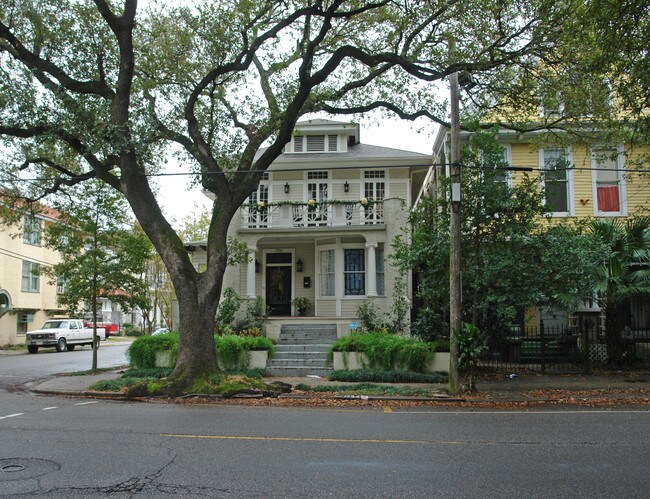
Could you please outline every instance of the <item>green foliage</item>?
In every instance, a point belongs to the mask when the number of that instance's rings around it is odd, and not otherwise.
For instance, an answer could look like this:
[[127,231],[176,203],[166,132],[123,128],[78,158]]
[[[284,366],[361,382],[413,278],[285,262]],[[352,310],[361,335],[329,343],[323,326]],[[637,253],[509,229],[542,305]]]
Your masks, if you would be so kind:
[[462,369],[470,369],[474,367],[482,355],[487,349],[487,339],[486,335],[473,325],[468,323],[463,323],[461,333],[457,335],[458,346],[459,350],[459,367]]
[[621,303],[635,296],[650,295],[650,273],[648,269],[650,264],[650,217],[633,217],[624,222],[618,219],[594,220],[589,227],[595,243],[604,244],[608,251],[607,255],[595,266],[596,272],[595,288],[599,305],[605,316],[605,332],[609,361],[613,363],[621,363],[623,355],[620,345],[620,327],[618,317]]
[[125,336],[134,337],[139,337],[144,335],[144,331],[138,328],[136,328],[133,324],[129,323],[124,323],[122,327],[123,327],[124,334]]
[[383,322],[379,319],[379,313],[377,305],[372,298],[368,298],[357,307],[357,316],[361,323],[362,329],[365,331],[370,331],[378,329],[384,326]]
[[368,357],[369,367],[375,367],[390,371],[395,364],[403,365],[409,370],[419,372],[424,371],[427,362],[438,349],[438,342],[424,342],[420,340],[398,336],[392,334],[371,332],[366,334],[355,333],[339,338],[330,348],[328,355],[329,359],[333,359],[333,352],[362,352]]
[[414,397],[430,397],[433,391],[421,388],[385,386],[368,383],[359,383],[355,385],[322,385],[312,386],[301,384],[294,386],[297,390],[320,393],[332,393],[354,395],[377,396],[391,396]]
[[143,368],[147,369],[155,367],[155,357],[157,352],[170,352],[172,357],[172,364],[176,358],[178,346],[178,333],[170,333],[153,336],[142,336],[136,339],[129,347],[127,351],[127,357],[132,365],[138,368]]
[[72,196],[57,199],[53,206],[60,212],[59,223],[46,224],[45,244],[59,253],[62,259],[50,269],[51,283],[63,282],[63,292],[57,295],[58,303],[73,314],[81,301],[88,303],[91,310],[97,309],[97,297],[106,297],[126,310],[136,307],[146,308],[148,304],[147,284],[141,277],[145,271],[152,247],[144,233],[133,221],[129,215],[128,204],[123,196],[99,181],[89,181],[78,187]]
[[154,378],[158,379],[166,377],[172,372],[173,368],[165,367],[154,367],[152,368],[132,368],[125,371],[122,376],[124,378]]
[[217,357],[221,365],[224,370],[234,370],[238,369],[243,365],[248,366],[248,352],[258,350],[268,350],[271,356],[275,350],[275,346],[269,338],[259,336],[255,337],[251,336],[245,337],[234,335],[224,335],[222,336],[215,336],[215,348],[217,353]]
[[458,361],[459,368],[467,373],[469,391],[475,391],[475,386],[474,375],[477,363],[481,356],[487,349],[487,336],[474,325],[467,323],[462,323],[462,328],[460,333],[455,334],[459,352]]
[[221,299],[217,310],[216,321],[217,326],[221,329],[227,327],[231,327],[234,321],[235,315],[238,311],[243,301],[232,287],[228,287],[224,289],[222,299]]
[[[504,181],[507,177],[502,149],[492,132],[475,132],[463,156],[466,167],[462,178],[463,208],[461,212],[462,308],[462,319],[492,333],[508,330],[516,321],[521,311],[528,306],[550,307],[568,309],[590,294],[594,271],[594,264],[603,248],[594,244],[581,226],[567,223],[548,224],[544,219],[548,209],[544,206],[538,179],[524,175],[511,187]],[[417,315],[413,322],[413,333],[424,340],[449,335],[449,206],[444,193],[449,187],[448,180],[442,180],[438,195],[423,200],[410,218],[415,230],[412,235],[398,238],[394,241],[397,262],[403,270],[414,269],[417,277],[416,299]]]
[[406,332],[408,326],[407,321],[410,310],[410,304],[407,293],[405,275],[401,274],[394,280],[394,290],[391,311],[391,330],[398,334],[402,334]]
[[293,304],[296,308],[298,315],[303,316],[311,308],[312,304],[310,300],[306,297],[298,297],[293,300]]
[[242,319],[235,321],[233,328],[236,331],[249,330],[254,328],[262,330],[269,314],[269,309],[266,307],[262,298],[258,296],[254,299],[247,302],[244,316]]
[[446,383],[448,379],[447,373],[424,373],[408,371],[380,370],[361,369],[359,370],[345,370],[333,371],[328,377],[329,381],[350,382],[371,382],[394,383]]

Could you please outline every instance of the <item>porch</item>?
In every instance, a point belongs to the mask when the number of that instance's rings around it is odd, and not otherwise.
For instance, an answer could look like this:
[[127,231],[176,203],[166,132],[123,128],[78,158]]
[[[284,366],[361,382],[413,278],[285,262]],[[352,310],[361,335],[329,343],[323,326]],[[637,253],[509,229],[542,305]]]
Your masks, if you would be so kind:
[[245,205],[240,210],[240,229],[276,229],[322,227],[338,227],[357,226],[380,225],[384,223],[384,203],[380,201],[373,202],[369,201],[362,205],[359,201],[343,202],[324,201],[317,203],[301,203],[289,202],[281,204],[275,204]]

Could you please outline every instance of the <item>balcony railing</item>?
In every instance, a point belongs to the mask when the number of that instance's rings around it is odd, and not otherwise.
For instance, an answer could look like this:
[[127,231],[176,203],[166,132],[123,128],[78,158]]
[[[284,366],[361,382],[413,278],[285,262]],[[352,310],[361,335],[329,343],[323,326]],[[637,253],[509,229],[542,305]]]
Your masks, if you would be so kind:
[[259,207],[254,205],[241,207],[241,227],[251,229],[280,228],[336,227],[355,226],[378,225],[383,223],[383,202],[374,202],[364,206],[358,202],[344,203],[334,203],[322,202],[312,206],[307,203],[299,204],[270,205]]

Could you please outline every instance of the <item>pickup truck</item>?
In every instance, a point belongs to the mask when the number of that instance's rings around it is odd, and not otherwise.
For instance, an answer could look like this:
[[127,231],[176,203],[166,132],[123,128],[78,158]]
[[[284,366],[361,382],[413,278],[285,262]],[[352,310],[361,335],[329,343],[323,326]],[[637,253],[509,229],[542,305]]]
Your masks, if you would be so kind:
[[[103,331],[104,329],[107,339],[110,335],[114,335],[118,333],[118,325],[111,322],[97,321],[97,327],[99,331],[100,327]],[[92,320],[83,320],[85,328],[92,328],[93,324]]]
[[[93,328],[85,328],[82,320],[66,318],[49,320],[45,322],[41,329],[32,331],[26,333],[26,342],[29,353],[36,353],[40,347],[55,347],[57,352],[72,351],[78,345],[92,345],[93,341]],[[100,340],[106,340],[105,330],[102,328],[97,328],[97,334],[96,347],[99,348]]]

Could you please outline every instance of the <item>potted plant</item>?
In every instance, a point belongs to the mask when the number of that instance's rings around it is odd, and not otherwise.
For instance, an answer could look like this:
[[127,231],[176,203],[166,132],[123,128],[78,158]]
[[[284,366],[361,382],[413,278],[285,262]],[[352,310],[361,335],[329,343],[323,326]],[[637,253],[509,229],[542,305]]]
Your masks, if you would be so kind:
[[311,302],[308,298],[304,297],[298,297],[293,300],[293,305],[294,305],[299,316],[304,316],[311,307]]

